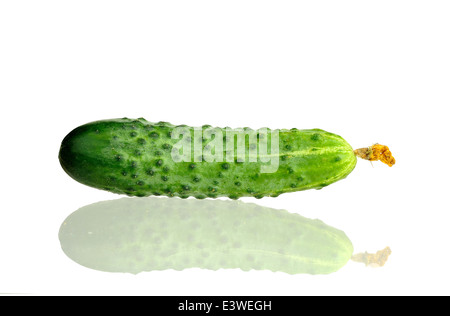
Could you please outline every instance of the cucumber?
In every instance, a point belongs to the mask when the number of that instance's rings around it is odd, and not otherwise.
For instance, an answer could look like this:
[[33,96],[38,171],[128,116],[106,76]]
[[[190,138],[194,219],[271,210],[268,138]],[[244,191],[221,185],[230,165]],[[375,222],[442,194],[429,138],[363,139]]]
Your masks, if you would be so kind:
[[214,270],[220,269],[263,270],[277,271],[292,274],[328,274],[338,271],[351,259],[353,251],[352,243],[343,231],[329,226],[319,220],[306,218],[298,214],[239,201],[214,199],[208,200],[151,197],[135,198],[126,197],[114,200],[99,202],[81,208],[67,217],[60,227],[59,238],[63,252],[71,259],[82,266],[101,271],[129,273],[135,274],[146,271],[195,268]]
[[124,118],[96,121],[80,126],[69,133],[62,142],[59,153],[59,159],[62,167],[72,178],[86,185],[115,193],[141,197],[153,195],[177,196],[183,198],[192,196],[200,199],[207,198],[228,197],[232,199],[251,196],[257,198],[268,196],[276,197],[283,193],[312,189],[319,189],[344,178],[355,168],[357,158],[351,146],[340,136],[318,129],[299,130],[295,129],[268,130],[264,129],[254,130],[247,128],[239,129],[203,127],[195,129],[185,125],[175,126],[166,122],[152,123],[142,119],[130,119]]

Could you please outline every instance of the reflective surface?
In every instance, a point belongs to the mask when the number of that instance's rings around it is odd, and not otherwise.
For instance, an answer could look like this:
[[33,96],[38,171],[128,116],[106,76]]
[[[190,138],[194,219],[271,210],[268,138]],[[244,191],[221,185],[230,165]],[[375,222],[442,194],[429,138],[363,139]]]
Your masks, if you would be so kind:
[[204,200],[157,197],[147,198],[125,198],[95,203],[84,207],[71,214],[61,226],[59,236],[62,248],[68,257],[83,266],[102,271],[136,273],[147,271],[172,269],[181,270],[194,267],[215,270],[220,269],[263,270],[280,271],[292,274],[302,273],[323,274],[334,272],[347,263],[353,252],[352,244],[343,232],[327,225],[318,220],[311,220],[284,210],[278,210],[240,201],[222,200]]

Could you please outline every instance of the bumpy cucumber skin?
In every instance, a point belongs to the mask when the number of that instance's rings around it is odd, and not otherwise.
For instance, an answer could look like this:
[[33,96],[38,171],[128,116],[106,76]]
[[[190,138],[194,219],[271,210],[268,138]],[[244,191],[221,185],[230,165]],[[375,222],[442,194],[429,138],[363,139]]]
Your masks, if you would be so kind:
[[[164,122],[152,123],[142,119],[130,119],[124,118],[98,121],[89,123],[76,128],[65,137],[60,147],[59,160],[64,170],[73,178],[83,184],[115,193],[141,197],[153,195],[177,196],[183,198],[191,196],[201,199],[206,198],[228,197],[232,199],[250,196],[257,198],[268,196],[275,197],[283,193],[311,189],[320,189],[332,183],[345,178],[355,167],[356,159],[352,148],[342,137],[319,129],[301,130],[279,130],[279,166],[277,171],[272,173],[260,173],[261,162],[174,162],[171,155],[172,147],[180,140],[171,138],[174,125]],[[203,147],[208,143],[204,142]]]
[[338,271],[349,261],[353,252],[353,245],[344,232],[328,225],[317,219],[308,219],[297,214],[239,201],[223,200],[203,200],[160,197],[149,197],[145,198],[124,198],[96,203],[86,206],[71,214],[60,227],[59,236],[61,246],[65,254],[80,265],[93,269],[107,272],[136,273],[157,270],[199,268],[211,270],[225,269],[258,270],[278,271],[290,274],[328,274]]

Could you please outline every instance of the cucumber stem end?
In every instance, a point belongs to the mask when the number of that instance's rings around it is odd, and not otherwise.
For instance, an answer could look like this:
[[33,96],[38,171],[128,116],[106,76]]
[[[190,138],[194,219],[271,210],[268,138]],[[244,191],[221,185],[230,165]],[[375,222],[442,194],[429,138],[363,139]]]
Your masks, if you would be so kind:
[[375,144],[366,148],[361,148],[354,150],[355,155],[360,158],[363,159],[371,161],[378,161],[378,160],[386,164],[390,167],[392,167],[395,163],[395,159],[387,146],[379,144]]
[[380,267],[384,266],[389,256],[392,252],[390,248],[388,247],[387,247],[382,250],[378,251],[374,254],[366,253],[368,252],[356,254],[351,257],[351,260],[355,262],[363,263],[367,266],[376,267]]

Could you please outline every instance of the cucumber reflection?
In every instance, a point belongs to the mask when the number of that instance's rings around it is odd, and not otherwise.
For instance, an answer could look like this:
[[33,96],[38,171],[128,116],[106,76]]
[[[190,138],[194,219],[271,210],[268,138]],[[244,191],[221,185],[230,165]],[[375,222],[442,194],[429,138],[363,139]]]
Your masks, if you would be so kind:
[[344,232],[329,226],[318,220],[312,220],[284,210],[278,210],[240,201],[222,200],[205,200],[153,197],[146,198],[125,198],[95,203],[81,208],[70,215],[61,226],[59,236],[62,249],[69,258],[86,267],[102,271],[136,273],[147,271],[172,269],[181,270],[188,268],[219,269],[264,270],[279,271],[291,274],[303,273],[316,274],[325,274],[337,271],[350,260],[353,250],[352,244]]

